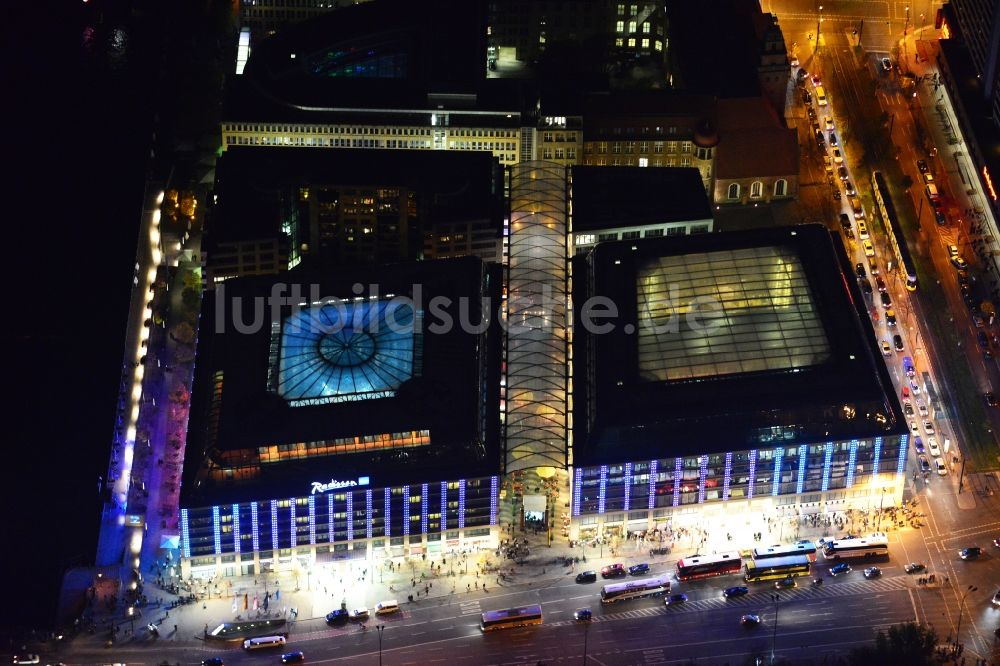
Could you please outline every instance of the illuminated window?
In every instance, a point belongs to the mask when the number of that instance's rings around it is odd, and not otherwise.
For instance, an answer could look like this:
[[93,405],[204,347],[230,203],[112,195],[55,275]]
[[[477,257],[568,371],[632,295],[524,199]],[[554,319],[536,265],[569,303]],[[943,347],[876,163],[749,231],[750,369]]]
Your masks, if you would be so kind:
[[774,196],[779,197],[786,196],[787,188],[787,181],[783,179],[779,179],[775,182],[774,189]]
[[618,47],[622,47],[624,44],[624,40],[621,38],[616,38],[615,41],[615,46]]
[[642,32],[646,34],[649,34],[651,29],[649,22],[644,22],[642,25]]
[[628,26],[628,33],[631,34],[635,33],[637,29],[637,25],[636,21],[629,21]]
[[616,32],[620,33],[624,32],[624,21],[620,20],[616,22]]
[[732,200],[736,200],[740,198],[740,185],[737,183],[733,183],[729,185],[727,195],[728,199]]
[[630,47],[634,48],[636,45],[636,39],[632,38],[628,38],[628,47]]
[[634,17],[637,16],[638,10],[638,5],[634,4],[630,5],[630,16]]
[[617,13],[619,16],[623,16],[625,12],[625,4],[621,3],[617,5]]
[[643,49],[649,48],[649,41],[651,41],[647,38],[643,38],[641,44],[642,48],[645,48]]
[[760,181],[755,181],[751,184],[750,191],[750,198],[761,198],[763,191],[763,183]]

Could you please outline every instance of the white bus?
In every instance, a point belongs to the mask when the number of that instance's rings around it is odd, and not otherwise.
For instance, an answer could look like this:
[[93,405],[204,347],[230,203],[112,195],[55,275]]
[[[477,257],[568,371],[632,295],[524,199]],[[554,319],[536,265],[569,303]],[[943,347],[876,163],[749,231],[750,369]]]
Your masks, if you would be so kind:
[[832,560],[867,559],[887,558],[889,553],[888,539],[885,534],[880,533],[861,538],[832,541],[824,544],[823,549],[824,558]]
[[481,628],[483,632],[504,629],[542,624],[542,610],[540,605],[531,605],[531,606],[501,610],[490,611],[482,613],[481,620]]
[[671,584],[668,576],[664,575],[652,578],[607,585],[602,588],[601,593],[602,603],[610,603],[643,597],[663,595],[670,592]]
[[816,545],[810,542],[784,545],[779,545],[763,548],[755,548],[752,552],[752,556],[753,560],[757,561],[770,558],[785,557],[796,555],[805,555],[809,557],[810,561],[816,561]]

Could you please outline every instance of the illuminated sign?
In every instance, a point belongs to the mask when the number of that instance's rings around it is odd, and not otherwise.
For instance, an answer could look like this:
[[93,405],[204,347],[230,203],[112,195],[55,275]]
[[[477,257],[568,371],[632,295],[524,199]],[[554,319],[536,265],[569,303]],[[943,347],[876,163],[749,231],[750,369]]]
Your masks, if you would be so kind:
[[355,480],[332,480],[326,483],[320,482],[312,482],[311,494],[324,493],[334,490],[359,486],[365,486],[369,484],[370,480],[369,476],[363,476]]
[[982,173],[986,184],[988,188],[991,197],[995,202],[997,199],[997,194],[992,181],[990,173],[985,166],[982,169]]

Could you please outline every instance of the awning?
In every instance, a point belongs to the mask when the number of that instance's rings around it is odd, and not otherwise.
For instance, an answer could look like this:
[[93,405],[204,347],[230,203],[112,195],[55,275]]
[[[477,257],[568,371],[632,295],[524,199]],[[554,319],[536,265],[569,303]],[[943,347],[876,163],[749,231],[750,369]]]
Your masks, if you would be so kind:
[[544,513],[547,507],[546,496],[539,494],[532,495],[525,495],[523,502],[525,512]]

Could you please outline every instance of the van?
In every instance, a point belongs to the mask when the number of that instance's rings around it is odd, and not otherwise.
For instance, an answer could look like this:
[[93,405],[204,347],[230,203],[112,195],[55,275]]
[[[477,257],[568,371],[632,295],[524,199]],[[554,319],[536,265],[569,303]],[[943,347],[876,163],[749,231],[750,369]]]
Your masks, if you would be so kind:
[[927,197],[932,203],[936,201],[940,198],[939,192],[935,184],[929,183],[925,185],[925,190]]
[[398,602],[394,600],[384,601],[380,602],[376,605],[375,612],[376,615],[382,615],[391,614],[399,611],[400,609]]
[[274,648],[286,645],[286,639],[284,636],[277,635],[273,636],[268,636],[252,638],[245,640],[243,644],[244,649],[249,651],[252,650]]
[[827,106],[827,98],[823,86],[817,86],[815,89],[815,93],[816,99],[818,106]]

